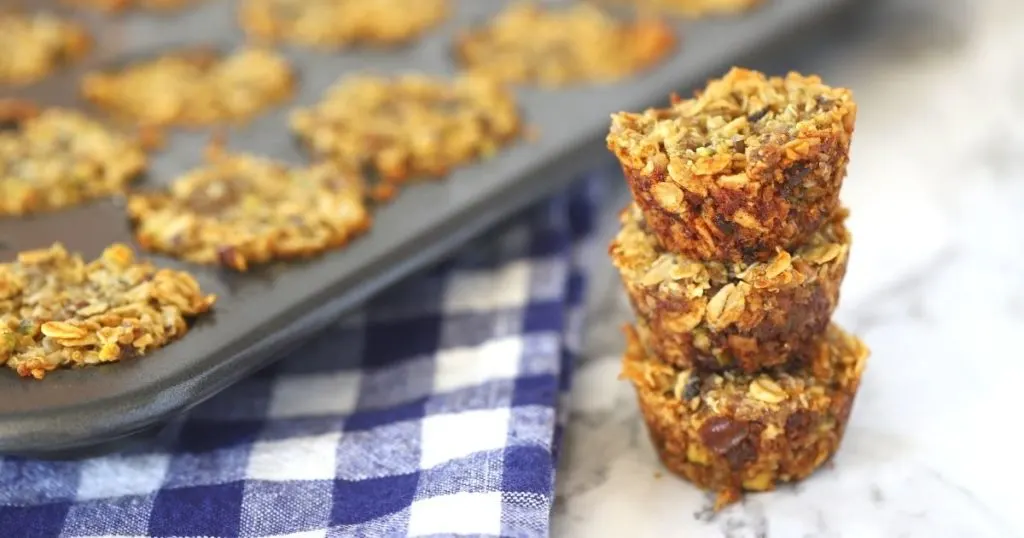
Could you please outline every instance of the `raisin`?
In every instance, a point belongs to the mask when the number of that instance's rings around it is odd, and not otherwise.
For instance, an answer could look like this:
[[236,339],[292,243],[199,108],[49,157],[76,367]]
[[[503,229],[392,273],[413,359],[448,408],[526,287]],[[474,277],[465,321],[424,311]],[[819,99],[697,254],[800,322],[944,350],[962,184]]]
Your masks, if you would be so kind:
[[726,219],[720,214],[714,214],[714,223],[717,228],[724,233],[730,236],[734,234],[736,225]]
[[241,254],[235,247],[229,246],[222,246],[217,249],[217,256],[221,264],[227,267],[238,270],[244,270],[247,266],[245,258]]
[[767,115],[770,110],[770,108],[766,106],[761,109],[756,111],[752,113],[747,116],[748,122],[753,123],[757,122]]
[[806,437],[813,422],[815,422],[814,413],[806,410],[798,410],[788,417],[786,421],[785,431],[787,438],[791,441],[796,441],[802,438]]
[[729,450],[725,456],[732,468],[740,468],[757,459],[757,451],[753,443],[750,439],[745,439]]
[[747,422],[732,419],[727,417],[712,417],[703,423],[699,431],[703,443],[710,449],[720,455],[724,455],[747,439],[749,428]]
[[804,180],[811,171],[810,165],[805,163],[798,163],[784,171],[784,181],[781,190],[782,196],[788,201],[792,202],[801,200],[803,195],[803,191],[802,187]]

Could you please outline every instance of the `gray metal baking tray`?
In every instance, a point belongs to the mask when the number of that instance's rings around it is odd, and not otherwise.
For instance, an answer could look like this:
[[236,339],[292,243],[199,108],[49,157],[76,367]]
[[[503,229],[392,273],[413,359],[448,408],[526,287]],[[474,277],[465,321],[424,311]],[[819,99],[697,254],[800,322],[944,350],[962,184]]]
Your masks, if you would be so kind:
[[[334,319],[398,279],[431,262],[534,201],[563,187],[581,172],[608,159],[602,147],[611,112],[664,104],[670,92],[687,90],[729,64],[832,13],[846,0],[769,0],[764,7],[740,17],[677,22],[683,44],[673,57],[653,70],[617,84],[552,91],[517,89],[525,121],[540,132],[537,141],[519,143],[487,161],[458,169],[443,181],[419,184],[404,191],[397,200],[377,211],[372,232],[345,248],[304,263],[276,264],[242,275],[183,264],[162,256],[151,256],[158,264],[190,269],[204,288],[220,296],[214,314],[198,322],[184,339],[141,359],[106,366],[50,373],[44,381],[25,380],[0,369],[0,453],[47,457],[75,457],[110,447],[161,424],[255,371]],[[491,0],[456,0],[456,14],[444,25],[410,47],[386,51],[364,49],[332,54],[281,47],[299,72],[300,89],[293,101],[230,133],[230,147],[299,163],[305,156],[286,129],[287,112],[295,105],[313,103],[338,77],[359,72],[379,73],[420,72],[454,75],[456,68],[450,58],[450,41],[457,28],[484,20],[508,2]],[[88,107],[77,98],[77,80],[84,72],[185,45],[231,46],[243,42],[232,1],[208,0],[174,15],[133,12],[113,16],[63,9],[51,1],[23,2],[29,7],[73,14],[87,23],[97,40],[96,49],[86,61],[31,87],[0,90],[3,97],[30,97],[41,103]],[[121,208],[113,201],[102,201],[70,210],[21,219],[0,219],[0,260],[7,261],[19,250],[42,247],[57,241],[92,258],[113,241],[131,241],[130,229]],[[180,172],[199,163],[210,131],[177,131],[165,150],[154,156],[143,186],[165,184]]]

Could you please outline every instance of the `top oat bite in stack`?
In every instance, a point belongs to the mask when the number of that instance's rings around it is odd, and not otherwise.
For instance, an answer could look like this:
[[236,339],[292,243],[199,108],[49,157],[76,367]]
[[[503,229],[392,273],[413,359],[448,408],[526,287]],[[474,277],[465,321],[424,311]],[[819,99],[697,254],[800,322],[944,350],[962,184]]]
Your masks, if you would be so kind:
[[667,249],[704,261],[768,261],[779,248],[787,249],[809,238],[837,207],[839,190],[845,173],[857,109],[848,90],[825,86],[817,76],[806,77],[793,73],[782,79],[735,67],[724,78],[713,81],[693,99],[682,100],[674,96],[670,108],[650,109],[638,114],[625,112],[613,115],[608,147],[618,156],[633,195],[659,242]]
[[847,211],[838,200],[846,169],[857,108],[848,89],[826,87],[818,77],[791,73],[783,78],[735,68],[687,101],[673,95],[671,108],[614,114],[607,142],[620,161],[635,201],[621,215],[622,228],[608,248],[638,320],[626,330],[629,343],[621,376],[633,383],[654,446],[666,468],[716,495],[716,510],[739,499],[742,491],[764,491],[811,475],[834,455],[839,448],[869,353],[861,341],[830,322],[846,270],[851,238],[845,227]]

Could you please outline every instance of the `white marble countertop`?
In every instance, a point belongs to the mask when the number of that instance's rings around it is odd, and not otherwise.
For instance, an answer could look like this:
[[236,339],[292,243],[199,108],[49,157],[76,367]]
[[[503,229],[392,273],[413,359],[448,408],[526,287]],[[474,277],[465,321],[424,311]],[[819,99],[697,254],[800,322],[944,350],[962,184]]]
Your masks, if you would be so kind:
[[[709,509],[711,499],[661,467],[642,427],[631,387],[617,379],[622,341],[619,326],[632,316],[607,258],[595,258],[583,353],[578,365],[552,523],[555,536],[657,536],[753,538],[1024,537],[1024,496],[1019,493],[1024,471],[1019,433],[1024,402],[1024,351],[1015,339],[1024,335],[1024,61],[1024,3],[1019,0],[892,0],[878,4],[856,30],[837,32],[823,52],[799,56],[781,67],[820,72],[829,83],[853,87],[860,106],[852,159],[842,198],[850,206],[854,248],[836,320],[865,339],[873,351],[841,451],[830,466],[799,485],[752,496],[714,516]],[[622,197],[607,210],[602,242],[613,234]]]

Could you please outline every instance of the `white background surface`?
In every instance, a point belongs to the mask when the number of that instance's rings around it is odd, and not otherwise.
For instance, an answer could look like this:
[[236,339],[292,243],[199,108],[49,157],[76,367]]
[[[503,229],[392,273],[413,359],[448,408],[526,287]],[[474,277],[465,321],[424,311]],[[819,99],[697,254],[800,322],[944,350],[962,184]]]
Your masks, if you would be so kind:
[[[601,251],[594,258],[583,356],[577,370],[568,431],[559,474],[553,531],[556,536],[833,538],[914,537],[1024,537],[1024,453],[1020,445],[1024,404],[1024,351],[1018,342],[1024,335],[1024,2],[1017,0],[894,0],[877,2],[850,27],[824,30],[828,37],[764,66],[778,72],[790,68],[821,73],[828,83],[852,87],[860,106],[852,159],[842,198],[853,212],[849,224],[856,240],[836,320],[865,339],[873,352],[843,446],[833,465],[797,486],[754,496],[712,517],[709,497],[661,468],[642,428],[630,385],[616,379],[623,342],[618,326],[632,317],[616,276]],[[605,212],[602,244],[615,232],[615,213],[626,201],[621,195]]]

